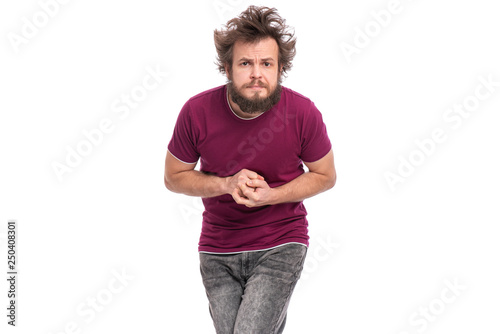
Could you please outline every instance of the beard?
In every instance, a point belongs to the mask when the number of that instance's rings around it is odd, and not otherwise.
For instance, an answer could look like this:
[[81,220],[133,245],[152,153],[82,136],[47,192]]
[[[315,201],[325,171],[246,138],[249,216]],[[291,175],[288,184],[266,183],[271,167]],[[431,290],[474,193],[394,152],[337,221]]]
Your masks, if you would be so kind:
[[[269,110],[280,101],[281,95],[281,81],[282,80],[278,79],[277,85],[274,90],[270,92],[268,96],[263,98],[259,97],[259,92],[255,92],[252,98],[247,98],[241,94],[241,90],[237,88],[234,83],[230,78],[227,83],[228,92],[233,102],[236,103],[243,112],[251,114],[263,113]],[[269,91],[269,86],[259,80],[253,80],[251,83],[243,85],[242,89],[245,89],[247,87],[257,85],[266,89]]]

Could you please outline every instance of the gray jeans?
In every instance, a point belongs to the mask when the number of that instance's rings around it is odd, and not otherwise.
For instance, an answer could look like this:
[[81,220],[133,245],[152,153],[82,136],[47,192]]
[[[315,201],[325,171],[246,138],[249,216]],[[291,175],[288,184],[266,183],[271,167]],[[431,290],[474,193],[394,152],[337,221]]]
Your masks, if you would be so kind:
[[200,253],[200,269],[209,302],[209,308],[217,334],[277,334],[282,333],[285,325],[287,308],[294,288],[301,274],[307,251],[307,247],[300,244],[288,244],[268,250],[230,254],[216,254]]

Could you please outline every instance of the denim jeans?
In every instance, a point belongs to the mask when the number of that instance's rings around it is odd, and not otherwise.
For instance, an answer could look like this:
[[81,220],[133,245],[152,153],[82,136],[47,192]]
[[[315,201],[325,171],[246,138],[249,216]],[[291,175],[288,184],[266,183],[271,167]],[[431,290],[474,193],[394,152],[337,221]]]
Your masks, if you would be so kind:
[[282,333],[285,325],[287,309],[293,290],[301,274],[307,251],[307,247],[301,244],[291,243],[268,250],[237,253],[233,254],[222,254],[200,253],[200,269],[209,302],[209,309],[217,334],[277,334]]

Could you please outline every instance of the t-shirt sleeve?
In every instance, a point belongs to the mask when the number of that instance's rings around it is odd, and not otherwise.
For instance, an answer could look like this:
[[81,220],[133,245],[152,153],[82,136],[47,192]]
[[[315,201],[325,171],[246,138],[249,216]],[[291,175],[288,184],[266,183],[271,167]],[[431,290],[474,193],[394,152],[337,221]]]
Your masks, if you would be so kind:
[[321,113],[312,102],[308,112],[304,113],[301,132],[301,154],[300,158],[305,162],[314,162],[325,156],[330,150],[332,146],[328,136],[326,126],[323,121]]
[[182,162],[189,163],[196,163],[200,156],[196,148],[197,138],[190,107],[188,101],[181,110],[178,117],[174,128],[173,135],[169,143],[168,148],[169,152]]

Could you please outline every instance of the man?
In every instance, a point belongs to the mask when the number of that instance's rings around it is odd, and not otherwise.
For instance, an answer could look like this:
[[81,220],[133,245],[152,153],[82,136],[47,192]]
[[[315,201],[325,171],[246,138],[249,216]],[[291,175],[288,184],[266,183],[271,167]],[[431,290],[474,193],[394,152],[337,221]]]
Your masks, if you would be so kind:
[[[282,333],[292,292],[301,274],[308,246],[306,211],[302,200],[334,187],[336,175],[330,141],[321,114],[309,99],[281,85],[282,76],[291,68],[291,62],[295,54],[295,38],[274,8],[251,6],[238,17],[229,21],[225,28],[214,33],[220,71],[228,77],[228,83],[192,97],[181,109],[167,153],[165,171],[165,185],[170,191],[202,197],[205,208],[199,245],[200,268],[209,303],[209,309],[217,334],[236,333]],[[200,159],[200,171],[193,170]],[[304,173],[303,162],[310,170]]]

